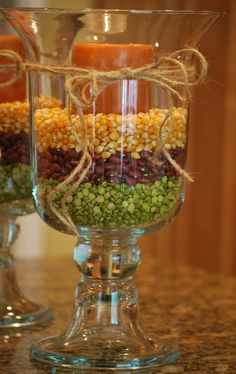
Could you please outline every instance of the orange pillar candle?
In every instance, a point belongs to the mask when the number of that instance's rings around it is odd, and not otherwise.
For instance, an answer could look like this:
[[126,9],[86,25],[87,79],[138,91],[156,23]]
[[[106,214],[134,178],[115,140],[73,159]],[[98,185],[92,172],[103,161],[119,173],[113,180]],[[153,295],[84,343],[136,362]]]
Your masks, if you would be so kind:
[[[125,67],[137,68],[151,63],[153,58],[153,48],[151,45],[133,44],[86,44],[76,43],[73,48],[72,53],[72,61],[73,65],[83,68],[108,71],[111,70],[118,70]],[[115,83],[106,88],[98,97],[94,109],[96,113],[120,113],[124,114],[129,113],[135,113],[141,111],[145,111],[149,109],[149,96],[150,84],[144,81],[128,80],[123,80],[123,81]]]
[[[23,101],[26,99],[26,78],[25,74],[21,74],[23,75],[13,84],[0,89],[0,103],[4,102]],[[17,53],[23,58],[25,58],[25,54],[23,45],[19,37],[15,35],[0,35],[0,50],[11,50]],[[4,72],[3,65],[13,64],[13,62],[9,57],[0,56],[0,68],[1,66],[0,74],[0,83],[6,82],[14,76],[15,72]]]

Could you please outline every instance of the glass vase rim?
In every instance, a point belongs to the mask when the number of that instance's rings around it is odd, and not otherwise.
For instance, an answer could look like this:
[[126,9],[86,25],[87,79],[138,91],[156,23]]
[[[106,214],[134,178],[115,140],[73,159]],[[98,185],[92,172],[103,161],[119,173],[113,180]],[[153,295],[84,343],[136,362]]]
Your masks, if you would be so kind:
[[88,14],[95,13],[99,14],[110,13],[117,14],[136,15],[152,15],[150,14],[156,15],[161,14],[178,15],[209,15],[222,16],[226,12],[219,10],[186,10],[164,9],[156,9],[158,10],[152,9],[143,10],[135,9],[120,9],[116,8],[112,9],[106,8],[102,9],[94,8],[84,8],[80,9],[70,8],[43,7],[42,7],[0,7],[0,11],[4,12],[5,11],[21,11],[30,13],[31,12],[37,12],[35,13],[46,12],[56,13],[73,14],[79,13]]

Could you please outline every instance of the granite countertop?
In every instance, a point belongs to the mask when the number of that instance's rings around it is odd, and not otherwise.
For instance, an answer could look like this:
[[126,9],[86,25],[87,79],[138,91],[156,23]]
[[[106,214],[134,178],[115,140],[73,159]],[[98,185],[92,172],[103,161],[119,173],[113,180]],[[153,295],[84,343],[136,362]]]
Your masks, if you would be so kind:
[[[143,252],[143,261],[137,273],[137,280],[140,298],[140,319],[147,332],[154,338],[160,337],[173,340],[178,343],[181,351],[181,356],[177,364],[157,369],[141,371],[123,371],[119,373],[161,373],[170,374],[174,373],[195,374],[236,374],[236,279],[220,277],[207,274],[203,272],[166,264],[162,264],[156,259],[155,261]],[[80,277],[68,253],[68,258],[43,259],[28,261],[18,261],[17,265],[18,277],[21,287],[28,296],[35,300],[48,303],[54,310],[54,320],[47,327],[34,327],[12,333],[10,330],[0,332],[0,374],[23,374],[64,373],[62,370],[31,362],[29,356],[29,349],[32,342],[42,337],[55,334],[64,330],[72,313],[74,292],[75,286]],[[78,373],[96,373],[96,371],[86,371],[82,370]]]

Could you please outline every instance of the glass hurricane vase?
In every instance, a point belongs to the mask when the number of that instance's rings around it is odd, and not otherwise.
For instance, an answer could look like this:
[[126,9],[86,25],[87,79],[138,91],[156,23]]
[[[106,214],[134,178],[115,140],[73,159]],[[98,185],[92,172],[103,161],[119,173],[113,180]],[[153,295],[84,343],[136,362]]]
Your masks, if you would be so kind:
[[[67,330],[63,334],[47,338],[35,343],[32,348],[32,357],[40,361],[68,368],[124,370],[159,366],[175,362],[180,354],[175,343],[159,340],[154,342],[143,331],[138,320],[138,295],[133,277],[140,260],[139,237],[158,229],[167,224],[178,212],[184,199],[184,183],[187,140],[188,99],[185,73],[193,72],[193,50],[203,35],[215,22],[219,15],[211,12],[145,11],[96,10],[22,9],[5,9],[4,14],[19,33],[26,47],[31,67],[31,94],[33,128],[32,137],[33,171],[33,194],[36,210],[44,221],[59,231],[79,236],[74,251],[74,260],[81,274],[81,280],[76,290],[74,314]],[[53,96],[62,103],[60,108],[38,109],[35,104],[40,95]],[[171,85],[177,78],[176,74],[184,75],[184,82],[176,86]],[[153,61],[161,62],[156,67],[156,80],[151,79]],[[77,68],[76,72],[65,70],[73,66]]]
[[[19,327],[33,324],[48,320],[51,316],[51,312],[47,307],[41,306],[27,299],[22,293],[17,283],[15,271],[15,263],[10,248],[19,233],[20,227],[15,221],[17,217],[26,215],[34,212],[31,196],[30,174],[29,125],[29,104],[26,100],[26,75],[24,74],[14,81],[14,71],[9,70],[12,61],[2,54],[3,50],[10,50],[16,52],[23,58],[25,57],[23,45],[19,37],[14,34],[14,30],[6,20],[1,16],[0,21],[0,328]],[[12,79],[12,84],[4,85]]]

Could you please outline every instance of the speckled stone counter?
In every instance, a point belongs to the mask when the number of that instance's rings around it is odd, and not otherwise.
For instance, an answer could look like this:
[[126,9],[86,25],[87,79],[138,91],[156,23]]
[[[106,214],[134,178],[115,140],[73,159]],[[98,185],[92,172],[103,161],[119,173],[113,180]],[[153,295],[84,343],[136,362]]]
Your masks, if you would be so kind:
[[[143,254],[143,261],[137,273],[137,280],[140,297],[140,318],[144,327],[154,339],[160,337],[177,341],[181,351],[181,357],[176,365],[172,365],[158,370],[132,371],[132,373],[161,373],[170,374],[174,373],[195,374],[236,374],[236,279],[225,278],[209,275],[204,272],[186,269],[171,265],[165,265]],[[22,331],[12,331],[6,330],[0,334],[0,374],[22,374],[65,373],[60,369],[44,366],[30,361],[29,354],[31,343],[37,339],[63,331],[66,326],[72,312],[74,288],[79,278],[79,274],[68,254],[68,258],[61,258],[18,262],[17,267],[19,281],[26,294],[35,300],[50,304],[54,310],[54,320],[48,326],[36,327]],[[96,373],[96,371],[86,371],[82,370],[77,373]],[[121,371],[122,374],[130,371]]]

